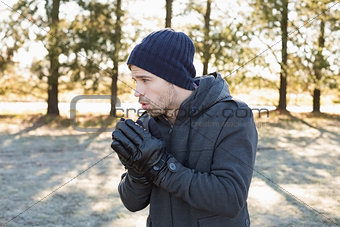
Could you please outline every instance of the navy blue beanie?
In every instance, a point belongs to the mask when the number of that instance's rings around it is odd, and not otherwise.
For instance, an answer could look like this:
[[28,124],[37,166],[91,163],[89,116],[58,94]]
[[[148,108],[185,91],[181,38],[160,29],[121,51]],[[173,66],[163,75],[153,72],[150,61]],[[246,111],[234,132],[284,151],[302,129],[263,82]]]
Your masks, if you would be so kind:
[[171,29],[164,29],[152,33],[143,39],[141,43],[136,46],[132,51],[127,62],[128,65],[134,65],[147,71],[171,83],[188,90],[194,90],[194,79],[196,72],[193,61],[195,50],[194,44],[188,36],[182,32],[176,32]]

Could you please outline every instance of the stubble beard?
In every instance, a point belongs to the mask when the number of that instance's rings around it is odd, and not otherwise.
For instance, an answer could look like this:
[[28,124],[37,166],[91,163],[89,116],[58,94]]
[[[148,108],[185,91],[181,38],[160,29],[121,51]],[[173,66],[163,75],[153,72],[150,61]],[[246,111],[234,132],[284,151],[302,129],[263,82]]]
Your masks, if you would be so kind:
[[161,97],[160,96],[157,102],[155,102],[159,105],[155,106],[154,106],[147,110],[149,116],[153,117],[157,117],[161,115],[163,115],[168,118],[175,118],[176,112],[176,105],[177,95],[172,84],[169,84],[168,88],[167,89]]

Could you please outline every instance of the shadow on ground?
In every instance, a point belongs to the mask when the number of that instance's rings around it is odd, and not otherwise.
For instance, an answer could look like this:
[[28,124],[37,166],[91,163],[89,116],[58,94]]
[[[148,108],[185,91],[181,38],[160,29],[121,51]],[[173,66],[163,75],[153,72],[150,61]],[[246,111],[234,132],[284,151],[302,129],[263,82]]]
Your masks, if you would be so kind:
[[69,127],[63,127],[51,128],[45,118],[38,118],[30,124],[19,127],[15,130],[0,132],[0,182],[1,186],[0,199],[0,225],[11,226],[91,226],[113,225],[118,220],[124,217],[126,210],[120,201],[117,189],[120,175],[125,171],[110,148],[111,138],[110,133],[105,133],[106,128],[101,126],[96,133],[82,133],[76,132]]

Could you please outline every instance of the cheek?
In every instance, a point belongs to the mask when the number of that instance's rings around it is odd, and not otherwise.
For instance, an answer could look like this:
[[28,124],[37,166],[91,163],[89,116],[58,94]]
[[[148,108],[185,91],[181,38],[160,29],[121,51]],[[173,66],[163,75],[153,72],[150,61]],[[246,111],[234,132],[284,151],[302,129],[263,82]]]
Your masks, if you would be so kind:
[[154,108],[160,108],[162,109],[167,107],[169,103],[169,98],[170,100],[168,89],[168,84],[162,81],[158,81],[154,83],[149,83],[145,88],[145,94],[151,101],[151,103],[150,103],[153,107]]
[[152,104],[154,108],[164,109],[162,108],[166,107],[167,103],[167,102],[164,96],[160,93],[161,94],[154,94],[153,99],[152,98],[153,103]]
[[145,91],[148,96],[154,100],[159,100],[159,98],[164,96],[164,87],[160,86],[153,85],[151,86],[147,86]]
[[150,106],[153,106],[151,107],[156,108],[159,104],[159,95],[155,90],[150,87],[146,87],[145,93],[145,97],[147,101],[148,103],[149,101]]

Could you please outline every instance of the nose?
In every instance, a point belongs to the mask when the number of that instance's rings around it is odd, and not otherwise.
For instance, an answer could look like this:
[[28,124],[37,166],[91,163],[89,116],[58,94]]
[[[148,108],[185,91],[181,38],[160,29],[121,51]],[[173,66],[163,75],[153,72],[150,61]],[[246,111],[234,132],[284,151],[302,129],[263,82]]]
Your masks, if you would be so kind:
[[134,94],[136,97],[144,96],[144,89],[143,89],[141,84],[137,82],[136,84],[136,88]]

